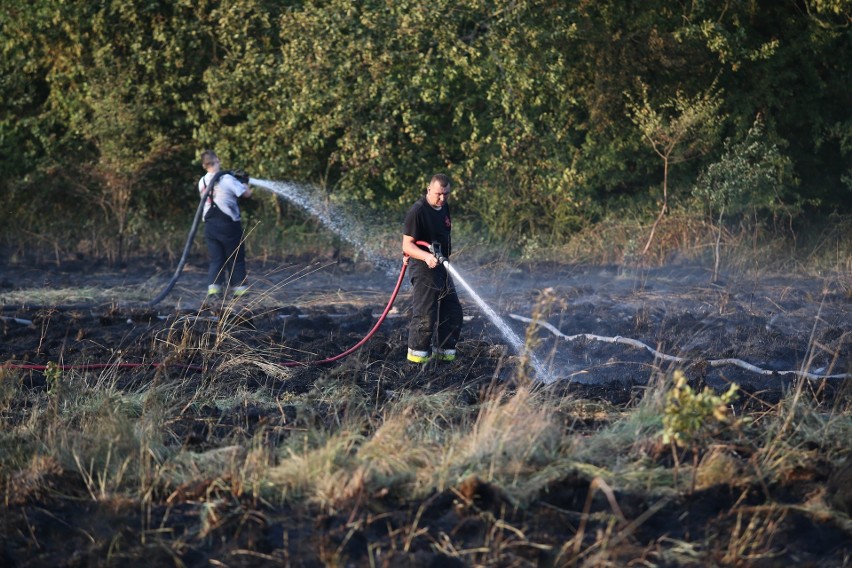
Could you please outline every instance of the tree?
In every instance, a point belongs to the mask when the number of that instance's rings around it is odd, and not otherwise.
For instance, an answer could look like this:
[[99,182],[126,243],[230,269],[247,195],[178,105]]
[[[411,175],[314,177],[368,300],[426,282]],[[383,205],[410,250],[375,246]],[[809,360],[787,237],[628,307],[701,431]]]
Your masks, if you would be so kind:
[[640,100],[636,101],[631,93],[626,93],[629,101],[628,108],[630,119],[639,129],[643,137],[663,163],[662,205],[642,252],[646,254],[651,245],[657,227],[668,209],[668,179],[670,166],[686,161],[702,154],[714,144],[721,129],[724,118],[719,112],[721,104],[721,93],[713,86],[693,97],[689,97],[679,91],[655,108],[649,99],[647,86],[640,82],[638,86]]
[[791,160],[782,154],[777,146],[767,140],[762,119],[758,116],[746,136],[739,143],[726,139],[724,153],[719,161],[708,166],[700,176],[693,190],[693,195],[705,201],[712,210],[718,211],[717,234],[714,250],[714,262],[713,281],[717,280],[720,261],[720,246],[725,214],[740,214],[745,211],[751,210],[775,213],[781,208],[797,182],[793,176]]

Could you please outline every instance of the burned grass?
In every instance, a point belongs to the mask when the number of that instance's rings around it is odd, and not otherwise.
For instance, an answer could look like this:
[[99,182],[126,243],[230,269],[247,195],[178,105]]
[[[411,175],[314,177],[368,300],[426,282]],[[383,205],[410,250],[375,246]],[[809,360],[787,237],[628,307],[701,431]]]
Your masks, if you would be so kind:
[[[706,286],[667,292],[673,280],[618,282],[605,275],[593,283],[574,272],[553,277],[550,295],[570,302],[554,310],[534,306],[543,295],[526,290],[502,295],[505,311],[541,314],[565,334],[592,333],[631,337],[690,359],[690,365],[666,364],[638,348],[594,341],[565,342],[542,332],[526,334],[552,364],[566,363],[566,378],[547,386],[531,379],[522,358],[502,345],[490,322],[473,313],[466,325],[458,361],[414,367],[405,362],[405,301],[361,350],[334,365],[301,365],[340,353],[363,338],[382,308],[373,293],[345,294],[346,285],[364,291],[363,275],[334,288],[285,290],[299,305],[270,296],[207,307],[128,308],[115,301],[76,307],[9,305],[4,309],[2,361],[14,364],[0,369],[3,564],[11,566],[147,565],[226,566],[402,565],[589,566],[629,565],[846,566],[852,553],[849,440],[852,436],[849,381],[756,375],[740,368],[712,367],[706,360],[740,356],[767,367],[849,372],[849,299],[804,291],[779,293],[778,282],[724,295]],[[696,404],[697,427],[680,426],[682,443],[663,440],[669,417],[674,392],[682,405],[698,401],[704,387],[711,404],[734,379],[742,387],[738,397],[723,409]],[[96,370],[71,366],[104,362],[113,364]],[[47,371],[25,369],[22,364],[49,364]],[[676,392],[675,369],[688,378]]]

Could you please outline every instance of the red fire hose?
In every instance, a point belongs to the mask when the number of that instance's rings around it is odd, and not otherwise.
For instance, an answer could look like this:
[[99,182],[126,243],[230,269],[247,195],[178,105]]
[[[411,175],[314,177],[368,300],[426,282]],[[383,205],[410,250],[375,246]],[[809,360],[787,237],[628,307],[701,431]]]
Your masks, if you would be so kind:
[[341,359],[349,355],[364,345],[376,332],[386,318],[391,309],[401,287],[408,264],[407,257],[403,262],[397,282],[386,307],[376,323],[363,339],[347,350],[335,356],[316,361],[304,362],[300,362],[292,361],[283,363],[280,365],[287,367],[328,364]]

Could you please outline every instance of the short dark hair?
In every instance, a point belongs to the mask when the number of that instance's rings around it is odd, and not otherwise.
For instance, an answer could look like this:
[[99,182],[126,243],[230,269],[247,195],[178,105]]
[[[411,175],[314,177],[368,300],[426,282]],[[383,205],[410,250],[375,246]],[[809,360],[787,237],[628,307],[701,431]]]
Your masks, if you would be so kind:
[[450,177],[445,174],[441,173],[436,173],[438,174],[433,175],[430,181],[430,186],[432,182],[437,181],[443,187],[447,187],[451,185]]
[[201,156],[202,166],[206,168],[214,163],[218,158],[214,151],[209,149],[207,149],[202,152]]

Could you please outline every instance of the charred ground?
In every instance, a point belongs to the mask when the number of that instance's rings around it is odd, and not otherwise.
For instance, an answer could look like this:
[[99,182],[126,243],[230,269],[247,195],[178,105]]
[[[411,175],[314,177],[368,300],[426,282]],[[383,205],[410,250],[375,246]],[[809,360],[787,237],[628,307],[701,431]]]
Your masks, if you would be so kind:
[[[413,500],[391,489],[370,494],[357,493],[334,509],[299,500],[273,506],[232,479],[204,478],[156,489],[144,500],[97,499],[82,473],[50,460],[26,470],[6,471],[2,561],[11,566],[68,566],[125,564],[242,565],[368,565],[376,559],[387,565],[552,564],[596,562],[595,543],[617,526],[608,561],[669,564],[665,550],[677,542],[701,542],[698,565],[712,559],[721,564],[770,565],[792,562],[843,566],[850,561],[849,464],[820,458],[820,448],[813,448],[814,460],[771,487],[731,482],[648,502],[648,494],[616,490],[608,499],[588,473],[572,470],[544,484],[537,496],[521,506],[477,472],[424,499]],[[454,404],[475,408],[500,389],[509,393],[525,381],[521,360],[497,330],[461,293],[467,317],[458,361],[415,367],[405,361],[407,282],[389,317],[362,349],[335,364],[310,364],[349,349],[370,331],[388,301],[396,276],[358,264],[297,262],[250,265],[253,294],[239,300],[203,304],[203,268],[190,266],[173,293],[155,307],[144,300],[155,296],[167,273],[140,262],[135,269],[79,266],[0,266],[3,303],[1,362],[15,364],[142,364],[137,368],[63,372],[60,377],[86,389],[102,388],[108,372],[110,388],[137,393],[153,383],[168,385],[175,400],[184,401],[184,411],[165,418],[166,443],[190,452],[243,452],[250,442],[273,446],[315,423],[334,429],[352,411],[346,401],[323,398],[324,389],[343,384],[363,395],[375,409],[406,392],[447,393]],[[746,392],[737,405],[744,411],[767,412],[798,385],[829,412],[849,411],[845,379],[799,381],[796,374],[759,374],[732,364],[711,365],[712,360],[740,359],[768,371],[806,371],[824,376],[852,373],[852,303],[848,279],[762,276],[711,283],[705,269],[683,267],[631,271],[623,268],[543,265],[463,268],[464,276],[550,367],[558,381],[541,389],[608,409],[602,413],[565,413],[565,434],[584,436],[609,422],[607,412],[630,411],[653,379],[682,367],[693,386],[722,390],[735,381]],[[55,387],[49,373],[9,368],[3,370],[3,428],[17,428],[33,418],[40,395]],[[221,393],[265,390],[281,402],[274,408],[249,402],[228,409],[196,395],[212,383]],[[675,364],[640,348],[582,336],[569,341],[511,318],[512,314],[544,320],[564,334],[630,338],[685,361]],[[746,542],[743,519],[763,519],[776,533],[763,550],[736,552],[736,537]],[[805,506],[820,492],[841,516],[819,518]],[[670,451],[649,448],[648,460],[672,461]],[[748,460],[749,447],[740,447],[740,459]]]

